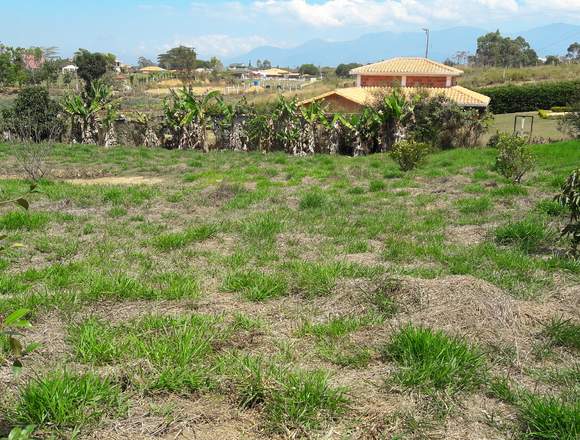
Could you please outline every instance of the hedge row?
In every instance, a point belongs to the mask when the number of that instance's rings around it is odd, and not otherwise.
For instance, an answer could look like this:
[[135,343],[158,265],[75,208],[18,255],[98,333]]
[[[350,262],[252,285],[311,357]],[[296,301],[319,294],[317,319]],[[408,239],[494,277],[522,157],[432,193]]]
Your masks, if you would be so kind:
[[549,109],[555,106],[564,106],[580,102],[580,80],[571,80],[573,81],[543,82],[521,85],[511,85],[483,88],[478,91],[491,98],[490,110],[495,114],[534,111],[541,109]]

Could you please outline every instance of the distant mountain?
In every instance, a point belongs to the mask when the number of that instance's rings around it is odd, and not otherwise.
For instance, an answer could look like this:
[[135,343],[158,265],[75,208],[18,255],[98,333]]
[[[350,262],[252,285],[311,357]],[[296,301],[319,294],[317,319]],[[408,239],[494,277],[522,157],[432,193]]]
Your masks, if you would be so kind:
[[[275,65],[292,67],[307,63],[325,66],[335,66],[341,63],[357,62],[368,63],[397,56],[424,56],[425,46],[425,34],[421,32],[382,32],[364,35],[352,41],[331,42],[318,39],[312,40],[293,48],[280,48],[269,46],[259,47],[243,55],[226,60],[227,63],[253,61],[268,59]],[[528,40],[540,56],[552,54],[564,54],[569,44],[580,39],[580,26],[565,24],[551,24],[515,34],[511,36],[521,35]],[[475,52],[477,38],[488,31],[484,29],[472,27],[456,27],[448,29],[431,32],[429,57],[433,59],[442,61],[460,51]]]

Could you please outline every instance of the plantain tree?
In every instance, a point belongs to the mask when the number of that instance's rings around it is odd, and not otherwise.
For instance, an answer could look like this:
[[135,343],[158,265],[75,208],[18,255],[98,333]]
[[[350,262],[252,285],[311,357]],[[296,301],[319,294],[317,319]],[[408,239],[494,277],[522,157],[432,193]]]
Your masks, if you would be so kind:
[[229,149],[235,151],[248,151],[249,137],[246,127],[246,123],[250,110],[244,98],[235,104],[227,103],[221,96],[217,96],[217,103],[216,116],[214,120],[214,131],[216,135],[218,147],[224,149]]
[[383,152],[387,151],[396,143],[407,138],[407,127],[411,124],[413,117],[413,100],[408,100],[400,90],[394,89],[391,93],[378,98],[373,107],[379,120],[378,135],[379,150]]
[[110,87],[98,81],[94,81],[90,87],[90,94],[86,91],[80,94],[72,94],[65,96],[61,104],[64,112],[70,116],[71,130],[71,135],[73,142],[88,144],[98,144],[99,124],[98,114],[113,103],[113,99],[112,92]]
[[134,119],[132,121],[137,127],[137,136],[134,140],[137,145],[142,145],[150,148],[155,147],[160,145],[159,138],[153,126],[153,123],[150,116],[148,114],[141,112],[136,112]]
[[206,134],[207,130],[211,128],[210,107],[219,96],[219,92],[214,91],[199,97],[194,94],[191,88],[184,88],[178,91],[171,90],[171,97],[164,102],[165,125],[170,130],[169,145],[180,149],[200,149],[206,152],[209,151]]
[[301,126],[300,113],[298,109],[298,102],[296,98],[287,99],[282,95],[280,95],[274,107],[273,114],[273,118],[275,126],[276,139],[280,145],[287,153],[295,155],[302,155],[306,154],[301,145]]

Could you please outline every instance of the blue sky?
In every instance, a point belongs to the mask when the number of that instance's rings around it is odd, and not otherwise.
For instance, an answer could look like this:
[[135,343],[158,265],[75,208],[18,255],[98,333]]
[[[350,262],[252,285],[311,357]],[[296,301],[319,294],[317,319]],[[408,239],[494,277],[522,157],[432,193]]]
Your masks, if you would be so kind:
[[242,1],[140,0],[0,0],[0,13],[1,17],[0,43],[22,46],[57,46],[64,57],[81,47],[93,50],[114,52],[121,60],[132,63],[141,55],[152,58],[169,48],[179,44],[194,46],[202,57],[216,56],[227,59],[263,45],[291,47],[312,39],[347,40],[370,32],[418,30],[423,27],[438,29],[459,26],[474,26],[492,30],[516,31],[555,22],[580,23],[580,0],[246,0]]

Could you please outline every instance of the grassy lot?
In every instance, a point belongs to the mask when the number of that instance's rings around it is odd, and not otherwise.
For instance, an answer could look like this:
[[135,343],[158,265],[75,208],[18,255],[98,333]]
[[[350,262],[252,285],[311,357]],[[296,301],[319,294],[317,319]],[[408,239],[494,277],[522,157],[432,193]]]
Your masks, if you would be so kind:
[[[487,133],[483,137],[482,144],[486,144],[490,136],[497,132],[513,133],[514,127],[514,119],[516,115],[525,115],[534,117],[532,137],[535,139],[543,139],[547,141],[568,140],[569,136],[558,130],[558,120],[555,118],[547,119],[543,119],[539,117],[537,112],[521,112],[519,113],[500,114],[495,115],[492,123]],[[525,121],[526,126],[525,131],[529,134],[530,124],[530,120]]]
[[[15,425],[36,424],[39,437],[253,439],[306,437],[334,439],[497,438],[577,439],[580,422],[579,304],[580,264],[564,256],[567,244],[557,236],[568,215],[551,200],[565,177],[580,160],[579,141],[532,147],[537,166],[517,187],[493,172],[494,149],[455,150],[433,154],[420,169],[403,175],[387,156],[294,158],[281,154],[200,153],[157,149],[56,146],[51,157],[52,177],[41,183],[28,212],[1,208],[0,226],[19,247],[8,247],[0,259],[0,315],[23,306],[30,308],[33,327],[23,331],[23,340],[42,344],[24,358],[23,375],[13,376],[8,365],[6,343],[0,339],[0,437]],[[2,200],[27,190],[11,145],[0,145]]]
[[463,76],[459,78],[459,84],[465,87],[472,88],[476,88],[495,85],[512,84],[519,84],[542,81],[552,81],[573,80],[577,79],[580,74],[580,63],[571,63],[556,66],[550,65],[544,65],[519,68],[493,68],[471,67],[460,66],[459,68],[465,72]]

